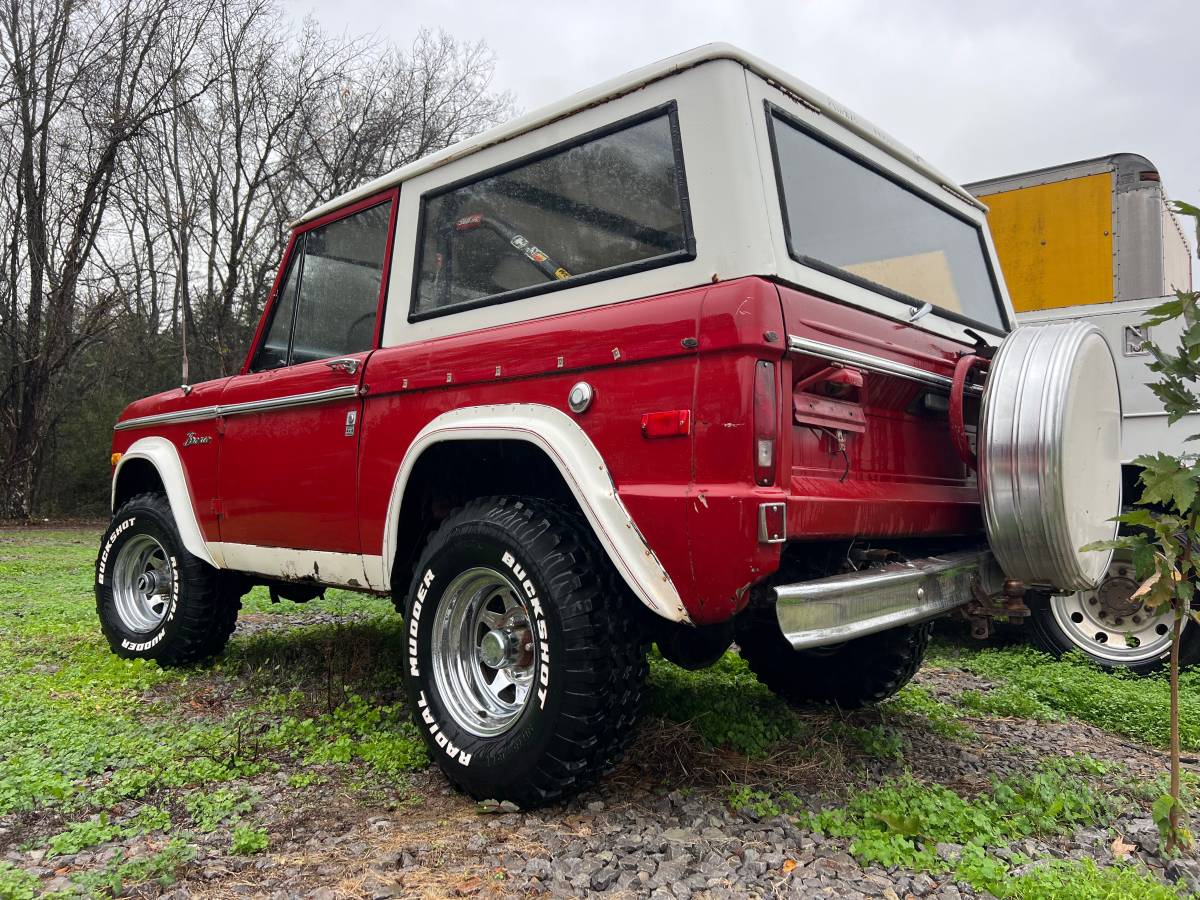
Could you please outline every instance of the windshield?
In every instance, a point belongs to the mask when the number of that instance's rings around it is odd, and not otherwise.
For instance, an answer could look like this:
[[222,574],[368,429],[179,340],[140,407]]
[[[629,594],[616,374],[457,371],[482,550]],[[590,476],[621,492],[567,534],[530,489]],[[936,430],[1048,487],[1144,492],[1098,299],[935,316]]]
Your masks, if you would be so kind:
[[789,251],[796,260],[914,305],[929,302],[954,318],[1003,333],[1007,329],[979,226],[806,131],[773,109],[771,119],[777,174]]

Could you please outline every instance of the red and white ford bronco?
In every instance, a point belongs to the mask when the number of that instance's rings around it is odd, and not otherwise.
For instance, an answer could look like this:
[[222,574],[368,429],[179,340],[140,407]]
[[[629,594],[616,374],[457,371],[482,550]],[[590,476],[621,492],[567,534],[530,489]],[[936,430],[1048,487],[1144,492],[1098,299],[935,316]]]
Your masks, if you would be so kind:
[[905,148],[819,92],[731,46],[711,45],[647,67],[415,162],[315,209],[298,221],[241,373],[135,401],[115,424],[111,524],[100,545],[95,584],[101,625],[116,654],[184,665],[221,651],[233,630],[241,596],[254,584],[301,602],[331,585],[392,597],[407,623],[407,677],[414,718],[449,780],[474,795],[535,806],[591,784],[625,748],[638,713],[650,641],[681,666],[705,666],[735,643],[762,681],[789,701],[861,705],[893,694],[919,667],[934,617],[965,605],[974,618],[1023,611],[1023,599],[1094,584],[1107,568],[1107,554],[1080,552],[1086,542],[1113,537],[1120,502],[1119,403],[1113,359],[1097,331],[1079,323],[1012,329],[1013,318],[980,203]]

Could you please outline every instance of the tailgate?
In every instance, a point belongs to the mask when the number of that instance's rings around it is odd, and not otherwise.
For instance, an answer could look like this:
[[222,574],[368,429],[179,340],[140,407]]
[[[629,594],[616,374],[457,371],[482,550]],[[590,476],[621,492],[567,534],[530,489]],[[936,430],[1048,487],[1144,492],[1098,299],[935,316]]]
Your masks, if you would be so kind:
[[[979,499],[973,472],[960,459],[951,442],[947,412],[950,378],[955,362],[965,346],[920,329],[782,286],[779,295],[790,348],[783,380],[785,417],[790,412],[791,426],[784,435],[784,482],[788,492],[788,530],[790,538],[894,537],[980,532]],[[977,399],[968,399],[967,416],[969,431],[977,419]]]

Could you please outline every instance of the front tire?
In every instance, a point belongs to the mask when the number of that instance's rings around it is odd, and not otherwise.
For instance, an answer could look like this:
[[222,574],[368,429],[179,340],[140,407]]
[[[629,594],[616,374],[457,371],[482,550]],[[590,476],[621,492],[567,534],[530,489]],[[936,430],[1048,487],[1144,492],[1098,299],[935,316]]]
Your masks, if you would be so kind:
[[[1151,675],[1169,664],[1172,635],[1173,613],[1168,605],[1153,610],[1130,598],[1138,584],[1129,554],[1117,550],[1104,580],[1093,590],[1053,596],[1030,603],[1030,634],[1035,645],[1057,657],[1076,649],[1097,665],[1110,669],[1125,669],[1137,675]],[[1200,628],[1185,617],[1180,639],[1180,666],[1184,668],[1200,663]]]
[[101,629],[113,652],[126,659],[153,659],[166,666],[188,665],[208,658],[222,651],[235,627],[241,595],[221,573],[187,551],[178,533],[168,501],[161,493],[143,493],[128,500],[117,512],[103,538],[96,564],[95,592]]
[[500,497],[475,500],[450,515],[431,537],[417,565],[405,607],[408,638],[405,671],[413,717],[432,755],[452,783],[477,799],[507,800],[529,809],[586,789],[614,765],[629,743],[638,716],[647,669],[646,650],[633,600],[583,522],[569,511],[542,501]]
[[815,704],[834,705],[843,709],[853,709],[883,701],[894,694],[910,681],[920,667],[931,637],[932,621],[894,628],[829,647],[795,650],[782,633],[772,610],[754,610],[739,616],[737,638],[740,654],[760,682],[791,705],[802,706]]

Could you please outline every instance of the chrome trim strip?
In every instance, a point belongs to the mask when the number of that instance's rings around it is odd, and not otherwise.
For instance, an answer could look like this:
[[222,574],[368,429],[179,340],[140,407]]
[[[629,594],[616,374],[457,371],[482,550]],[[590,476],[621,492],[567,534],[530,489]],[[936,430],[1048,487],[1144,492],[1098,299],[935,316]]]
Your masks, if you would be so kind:
[[[857,368],[911,380],[949,392],[952,385],[952,378],[913,366],[839,346],[788,334],[788,351],[840,363]],[[982,394],[982,386],[970,384],[966,388],[968,393]]]
[[116,423],[113,430],[123,430],[165,424],[176,424],[198,421],[217,417],[282,409],[315,404],[357,396],[359,388],[353,384],[317,391],[226,405],[218,405],[151,415],[135,418]]
[[203,420],[213,418],[218,414],[219,406],[209,406],[186,410],[149,415],[119,422],[114,425],[114,430],[123,430],[132,428],[163,424],[176,424]]
[[239,403],[226,406],[218,406],[218,415],[224,416],[273,410],[325,402],[333,400],[354,397],[359,393],[356,385],[346,385],[319,391]]
[[990,551],[985,548],[977,548],[795,584],[775,587],[776,615],[782,632],[794,648],[801,649],[829,645],[935,617],[966,603],[971,599],[970,581],[977,576],[983,589],[990,593],[1001,589],[1004,577]]

